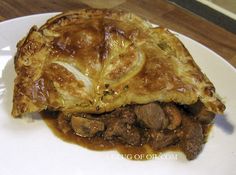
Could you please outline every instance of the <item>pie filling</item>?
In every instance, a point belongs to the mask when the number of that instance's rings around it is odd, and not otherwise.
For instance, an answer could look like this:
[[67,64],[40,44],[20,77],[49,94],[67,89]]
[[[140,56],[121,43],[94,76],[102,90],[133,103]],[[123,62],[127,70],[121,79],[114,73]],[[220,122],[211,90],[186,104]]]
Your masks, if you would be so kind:
[[116,147],[120,153],[139,153],[158,152],[175,148],[182,151],[186,156],[188,160],[195,159],[201,151],[202,147],[206,140],[207,134],[207,129],[211,124],[215,116],[215,114],[206,110],[203,104],[199,102],[189,106],[174,104],[176,103],[165,103],[153,102],[142,105],[129,105],[115,109],[111,112],[100,114],[79,113],[66,115],[61,112],[54,113],[54,117],[43,117],[47,121],[51,121],[51,128],[56,130],[57,135],[61,136],[65,140],[76,143],[91,149],[98,150],[105,150]]

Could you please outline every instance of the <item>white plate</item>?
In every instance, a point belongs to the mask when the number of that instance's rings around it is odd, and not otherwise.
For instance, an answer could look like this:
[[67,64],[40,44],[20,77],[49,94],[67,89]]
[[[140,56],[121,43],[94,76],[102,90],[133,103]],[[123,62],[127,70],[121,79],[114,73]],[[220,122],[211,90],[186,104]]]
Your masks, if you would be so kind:
[[29,30],[32,25],[41,25],[50,17],[56,14],[54,12],[49,14],[42,14],[18,18],[0,23],[0,123],[0,174],[3,175],[35,175],[54,174],[58,175],[99,174],[127,174],[131,175],[156,174],[179,174],[183,175],[196,174],[209,174],[220,175],[224,174],[231,175],[236,174],[236,134],[235,130],[236,122],[236,72],[234,68],[218,55],[195,41],[180,34],[177,35],[185,45],[192,55],[197,63],[215,85],[218,92],[225,102],[227,108],[225,113],[225,117],[217,116],[215,125],[210,135],[208,142],[199,156],[193,161],[186,161],[182,154],[169,153],[155,159],[147,161],[133,161],[124,159],[115,151],[107,151],[103,152],[91,151],[77,145],[66,143],[54,136],[50,130],[42,120],[28,121],[17,119],[13,119],[10,114],[12,103],[13,80],[15,76],[13,58],[16,51],[16,44]]

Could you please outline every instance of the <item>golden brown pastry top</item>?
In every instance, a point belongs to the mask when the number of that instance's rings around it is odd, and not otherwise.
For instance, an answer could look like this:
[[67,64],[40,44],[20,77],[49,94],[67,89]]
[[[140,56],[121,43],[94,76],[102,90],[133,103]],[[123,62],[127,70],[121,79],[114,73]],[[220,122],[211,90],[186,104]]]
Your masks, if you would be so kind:
[[167,30],[163,28],[153,28],[151,24],[132,14],[118,11],[89,9],[66,12],[49,19],[46,24],[38,29],[34,26],[26,37],[18,43],[18,49],[15,58],[15,67],[17,74],[15,83],[12,116],[19,116],[24,113],[40,111],[44,109],[59,110],[65,112],[80,112],[99,113],[112,110],[123,105],[136,103],[141,104],[153,101],[168,102],[172,101],[181,104],[192,104],[199,100],[202,101],[209,111],[217,113],[222,113],[225,107],[222,103],[216,96],[214,87],[207,77],[203,74],[181,42],[172,34]]

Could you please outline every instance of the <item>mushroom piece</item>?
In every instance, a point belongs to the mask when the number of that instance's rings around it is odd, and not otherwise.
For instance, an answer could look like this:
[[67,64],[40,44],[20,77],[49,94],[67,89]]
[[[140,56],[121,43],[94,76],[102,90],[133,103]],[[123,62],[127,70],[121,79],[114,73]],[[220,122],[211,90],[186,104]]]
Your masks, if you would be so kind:
[[105,129],[104,124],[103,122],[92,119],[82,117],[78,116],[72,116],[71,119],[71,124],[72,128],[76,134],[77,135],[83,137],[91,137],[95,136],[95,134],[99,132],[104,130]]

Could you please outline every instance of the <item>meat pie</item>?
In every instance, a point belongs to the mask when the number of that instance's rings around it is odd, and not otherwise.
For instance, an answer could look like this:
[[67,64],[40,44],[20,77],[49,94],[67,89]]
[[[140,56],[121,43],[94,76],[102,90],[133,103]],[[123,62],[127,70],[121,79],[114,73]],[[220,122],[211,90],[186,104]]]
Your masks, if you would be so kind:
[[148,22],[133,14],[120,11],[100,9],[83,9],[75,11],[64,12],[50,19],[41,27],[33,26],[26,37],[19,41],[14,62],[17,75],[14,86],[13,106],[12,113],[13,117],[20,117],[25,114],[47,110],[58,112],[57,127],[64,135],[72,134],[76,137],[90,140],[99,138],[113,145],[123,145],[134,148],[141,147],[148,145],[154,150],[158,150],[175,145],[180,147],[189,160],[194,159],[201,151],[204,138],[203,128],[213,121],[215,114],[222,114],[226,108],[216,94],[214,86],[193,60],[190,54],[178,38],[168,30],[162,27],[155,27]]

